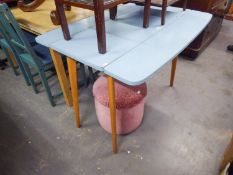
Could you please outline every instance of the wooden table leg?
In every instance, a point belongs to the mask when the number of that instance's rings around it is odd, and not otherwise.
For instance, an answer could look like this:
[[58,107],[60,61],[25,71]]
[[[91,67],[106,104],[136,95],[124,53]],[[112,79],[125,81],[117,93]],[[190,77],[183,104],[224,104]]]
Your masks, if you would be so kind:
[[56,71],[59,81],[64,97],[66,102],[67,106],[72,106],[72,98],[68,83],[68,82],[65,71],[61,56],[59,53],[51,49],[50,50],[51,56],[53,60],[53,61]]
[[114,79],[112,77],[108,76],[108,87],[109,103],[111,119],[112,136],[112,149],[113,153],[117,153],[117,142],[116,125],[116,116],[115,99],[115,94]]
[[178,58],[179,57],[177,57],[173,59],[172,62],[171,73],[170,82],[170,86],[173,87],[174,79],[175,78],[176,66]]
[[76,125],[77,128],[80,128],[80,122],[79,111],[78,94],[78,74],[76,65],[76,61],[71,58],[67,58],[68,68],[70,80],[72,96],[73,100],[73,107],[75,115]]

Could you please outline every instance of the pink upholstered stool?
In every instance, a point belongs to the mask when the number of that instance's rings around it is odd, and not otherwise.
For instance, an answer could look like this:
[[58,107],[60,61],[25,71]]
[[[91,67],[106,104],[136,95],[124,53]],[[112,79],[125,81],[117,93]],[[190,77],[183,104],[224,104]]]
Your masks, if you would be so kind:
[[[125,134],[129,133],[138,128],[142,121],[144,112],[144,99],[147,94],[147,87],[145,83],[141,85],[135,86],[129,86],[121,83],[115,80],[115,92],[116,114],[116,120],[117,134]],[[95,101],[95,107],[98,120],[101,126],[107,131],[111,134],[111,123],[109,106],[108,87],[107,78],[104,76],[102,76],[95,81],[93,88],[93,93]]]

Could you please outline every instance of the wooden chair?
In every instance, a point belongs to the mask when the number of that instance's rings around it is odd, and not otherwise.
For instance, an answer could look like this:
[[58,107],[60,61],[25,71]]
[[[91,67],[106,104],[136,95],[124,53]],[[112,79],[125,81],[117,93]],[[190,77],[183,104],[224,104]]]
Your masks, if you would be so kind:
[[[145,28],[149,27],[149,22],[150,14],[151,8],[150,10],[151,5],[153,6],[157,6],[162,8],[161,15],[161,25],[163,25],[165,24],[165,20],[166,12],[167,7],[181,0],[133,0],[130,2],[133,2],[139,5],[144,5],[144,14],[143,27]],[[185,12],[187,4],[187,0],[183,0],[183,9]]]
[[6,41],[3,37],[2,38],[0,33],[0,35],[0,47],[2,50],[6,58],[8,63],[9,63],[11,68],[12,68],[13,71],[16,76],[20,74],[18,72],[17,70],[18,66],[16,62],[16,60],[13,56],[12,52],[9,50],[11,50],[9,45],[8,45]]
[[18,75],[17,66],[17,64],[20,70],[23,75],[24,78],[27,85],[30,86],[31,84],[27,74],[19,57],[15,50],[13,48],[12,44],[6,39],[6,35],[4,34],[2,26],[0,28],[0,45],[2,49],[5,56],[6,56],[7,60],[13,69],[15,75]]
[[64,37],[67,41],[71,39],[70,33],[68,27],[67,21],[65,16],[64,9],[63,5],[72,6],[78,7],[86,9],[93,10],[95,15],[96,29],[98,43],[98,47],[99,53],[103,54],[106,53],[106,40],[105,27],[104,10],[109,9],[110,11],[110,18],[114,20],[117,12],[117,5],[125,3],[129,1],[130,0],[55,0],[56,9],[56,13],[58,20],[61,25]]
[[40,6],[40,5],[44,3],[45,0],[34,0],[28,3],[24,3],[26,2],[23,0],[18,0],[17,5],[22,11],[26,12],[30,12],[34,10]]
[[[7,5],[4,3],[0,5],[0,22],[1,30],[4,36],[11,43],[9,43],[13,48],[13,52],[15,52],[18,58],[19,58],[23,65],[23,67],[32,86],[35,93],[38,93],[37,86],[38,85],[42,83],[44,87],[49,100],[51,105],[55,106],[54,98],[62,94],[58,93],[54,95],[52,95],[51,90],[50,88],[47,80],[53,76],[55,74],[51,74],[48,76],[46,76],[46,72],[53,69],[54,67],[48,48],[45,47],[41,45],[36,45],[32,47],[26,38],[15,19]],[[35,82],[34,77],[36,76],[39,75],[41,79],[41,82]],[[34,68],[36,71],[36,73],[32,75],[31,68]]]
[[[28,79],[26,75],[26,73],[23,68],[19,58],[18,59],[17,54],[14,53],[14,50],[7,40],[2,36],[4,35],[3,32],[2,33],[0,28],[0,46],[6,58],[8,63],[9,63],[12,68],[14,73],[16,76],[20,74],[19,73],[17,69],[20,68],[21,72],[22,72],[28,86],[29,84],[30,86],[30,81]],[[31,45],[35,45],[36,43],[35,38],[34,40],[33,35],[25,31],[24,32],[24,33],[26,37]]]

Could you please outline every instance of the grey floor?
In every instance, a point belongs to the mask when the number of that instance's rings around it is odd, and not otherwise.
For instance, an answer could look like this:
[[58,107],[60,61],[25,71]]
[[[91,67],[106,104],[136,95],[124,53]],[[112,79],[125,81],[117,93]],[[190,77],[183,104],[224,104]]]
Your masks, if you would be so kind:
[[82,125],[82,129],[75,128],[73,112],[71,108],[67,108],[62,98],[60,98],[56,107],[51,107],[42,88],[40,94],[34,94],[31,88],[26,86],[21,75],[16,77],[9,68],[0,72],[0,175],[127,175],[198,175],[217,175],[219,162],[230,137],[230,133],[233,129],[233,53],[226,52],[226,46],[233,42],[233,22],[224,21],[222,30],[218,36],[196,61],[192,62],[181,58],[178,63],[176,78],[174,88],[168,87],[170,70],[170,63],[148,81],[148,87],[149,91],[146,101],[144,120],[140,128],[131,134],[119,137],[119,152],[116,156],[111,153],[111,135],[105,132],[98,124],[93,103],[91,87],[80,90],[80,104]]

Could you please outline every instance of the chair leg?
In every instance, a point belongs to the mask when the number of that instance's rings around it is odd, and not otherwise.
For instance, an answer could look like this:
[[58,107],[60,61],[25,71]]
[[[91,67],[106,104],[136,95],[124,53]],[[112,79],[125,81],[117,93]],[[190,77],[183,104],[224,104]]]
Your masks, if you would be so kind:
[[66,40],[70,40],[71,38],[67,22],[65,14],[65,10],[63,5],[61,1],[62,0],[55,0],[56,9],[57,13],[57,17],[59,18],[58,21],[60,21],[61,26],[63,33],[63,35]]
[[71,88],[72,97],[73,101],[73,107],[75,115],[76,125],[77,128],[80,128],[80,121],[79,110],[78,93],[78,73],[76,65],[76,61],[71,58],[67,58],[68,68],[70,80]]
[[9,50],[7,50],[9,54],[9,58],[10,58],[15,68],[19,67],[18,66],[17,62],[12,52],[8,49]]
[[29,66],[27,65],[28,64],[23,62],[23,67],[24,65],[25,71],[26,71],[31,84],[33,89],[36,94],[38,93],[38,91],[36,87],[36,85],[30,70]]
[[44,87],[50,103],[52,106],[55,106],[54,98],[53,98],[50,87],[49,88],[48,82],[45,75],[44,71],[38,68],[38,71],[41,78],[42,83]]
[[16,60],[21,72],[22,73],[24,78],[27,85],[28,86],[32,85],[31,84],[29,78],[27,74],[27,72],[24,67],[21,58],[20,60],[20,56],[19,58],[16,53],[11,51],[11,52]]
[[14,65],[12,58],[11,60],[11,58],[9,53],[6,49],[2,47],[2,49],[7,59],[7,60],[9,63],[11,67],[12,68],[15,75],[18,76],[19,74],[16,69],[15,63]]
[[113,153],[117,153],[117,142],[116,125],[116,116],[115,99],[115,94],[114,79],[112,77],[108,76],[108,88],[109,102],[110,112],[111,120],[112,136],[112,149]]
[[104,12],[103,1],[97,0],[93,0],[94,4],[95,21],[96,25],[96,30],[98,43],[98,47],[99,53],[103,54],[106,53],[106,40],[105,25]]
[[143,26],[144,28],[148,28],[149,26],[149,21],[151,10],[150,5],[151,7],[151,0],[145,0],[144,11]]
[[179,57],[177,57],[173,59],[172,62],[171,74],[170,79],[170,87],[173,87],[175,75],[176,70],[176,66],[178,58]]
[[95,79],[93,71],[94,70],[90,67],[88,67],[88,71],[91,84],[94,84]]
[[187,7],[187,0],[184,0],[183,5],[183,11],[185,11]]
[[80,63],[80,71],[83,77],[84,81],[84,86],[87,87],[88,85],[88,78],[87,78],[84,64]]
[[110,18],[111,20],[115,20],[116,19],[117,11],[117,6],[114,7],[109,9],[110,14]]
[[167,3],[163,3],[162,7],[161,16],[161,25],[164,25],[165,24],[165,20],[167,7]]

